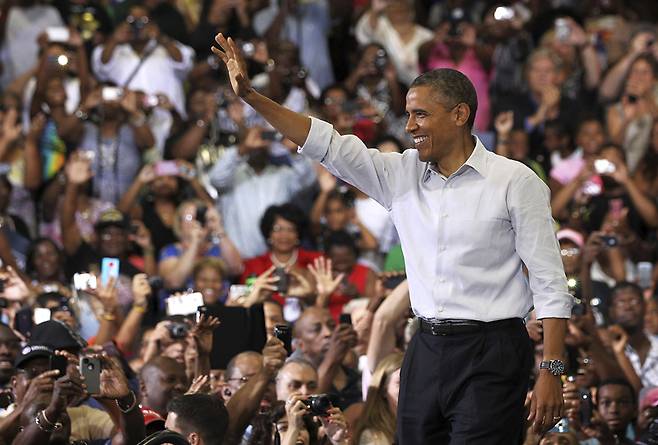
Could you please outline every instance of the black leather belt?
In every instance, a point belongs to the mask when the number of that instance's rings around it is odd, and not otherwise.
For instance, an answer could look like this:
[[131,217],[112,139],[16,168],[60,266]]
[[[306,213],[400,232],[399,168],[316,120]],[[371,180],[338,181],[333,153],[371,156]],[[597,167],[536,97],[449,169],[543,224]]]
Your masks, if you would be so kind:
[[512,318],[487,322],[473,320],[453,319],[440,320],[431,322],[421,319],[420,322],[420,331],[424,333],[436,336],[443,336],[465,334],[473,333],[488,330],[500,329],[515,326],[523,326],[523,320],[520,318]]

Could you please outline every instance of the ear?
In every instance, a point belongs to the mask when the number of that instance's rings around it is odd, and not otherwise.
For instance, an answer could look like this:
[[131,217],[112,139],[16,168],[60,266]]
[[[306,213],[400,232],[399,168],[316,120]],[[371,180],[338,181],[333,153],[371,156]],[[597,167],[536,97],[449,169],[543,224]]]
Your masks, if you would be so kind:
[[456,106],[456,117],[455,122],[457,126],[465,126],[469,119],[471,113],[470,108],[467,104],[461,103]]
[[191,445],[200,445],[202,442],[200,436],[195,432],[193,432],[189,434],[188,433],[187,440],[190,444]]

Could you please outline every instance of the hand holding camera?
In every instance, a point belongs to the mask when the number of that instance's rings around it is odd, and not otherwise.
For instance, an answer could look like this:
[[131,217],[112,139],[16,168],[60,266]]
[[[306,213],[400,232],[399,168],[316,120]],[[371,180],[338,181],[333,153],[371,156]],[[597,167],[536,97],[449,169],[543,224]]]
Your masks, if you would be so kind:
[[[333,445],[339,445],[345,443],[349,437],[349,432],[347,422],[343,413],[338,407],[330,407],[324,416],[319,416],[320,421],[324,428],[327,436]],[[321,397],[320,395],[315,397]]]
[[285,362],[287,354],[284,344],[281,340],[275,337],[271,337],[266,343],[262,351],[263,359],[263,369],[270,375],[275,375]]
[[325,360],[333,363],[342,363],[342,362],[350,349],[356,346],[358,340],[358,336],[351,325],[343,324],[339,324],[336,328],[330,340],[329,348],[325,357]]

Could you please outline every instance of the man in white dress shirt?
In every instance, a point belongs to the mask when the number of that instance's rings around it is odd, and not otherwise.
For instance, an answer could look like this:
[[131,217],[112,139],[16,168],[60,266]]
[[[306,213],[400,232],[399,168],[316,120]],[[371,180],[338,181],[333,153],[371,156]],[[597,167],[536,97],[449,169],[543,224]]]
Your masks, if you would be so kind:
[[524,405],[533,358],[533,347],[522,320],[534,306],[538,319],[543,319],[544,359],[533,391],[529,418],[536,432],[544,432],[561,418],[563,402],[559,375],[564,372],[564,337],[572,306],[551,217],[549,191],[539,178],[523,164],[489,153],[471,131],[478,103],[473,85],[462,73],[448,69],[433,70],[415,79],[407,95],[407,131],[413,136],[415,148],[400,154],[368,149],[356,136],[338,134],[330,124],[292,112],[256,92],[249,83],[245,65],[233,41],[219,34],[215,39],[223,49],[212,49],[226,63],[234,90],[280,132],[300,146],[301,153],[319,161],[335,175],[355,185],[389,210],[398,230],[404,252],[412,306],[421,321],[421,329],[410,342],[402,369],[398,413],[397,443],[404,444],[521,444],[524,424]]

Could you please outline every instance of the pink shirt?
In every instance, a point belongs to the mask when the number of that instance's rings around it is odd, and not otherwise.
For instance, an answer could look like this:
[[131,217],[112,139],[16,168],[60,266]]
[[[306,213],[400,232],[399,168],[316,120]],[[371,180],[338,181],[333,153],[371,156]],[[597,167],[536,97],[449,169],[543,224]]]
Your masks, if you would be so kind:
[[478,106],[475,119],[474,130],[481,131],[487,131],[491,120],[490,102],[488,92],[489,88],[490,74],[485,69],[472,48],[467,49],[462,59],[456,63],[450,58],[448,46],[443,43],[435,45],[425,66],[421,65],[420,68],[421,73],[435,69],[442,68],[449,68],[457,70],[466,75],[473,84],[476,91],[478,102]]

